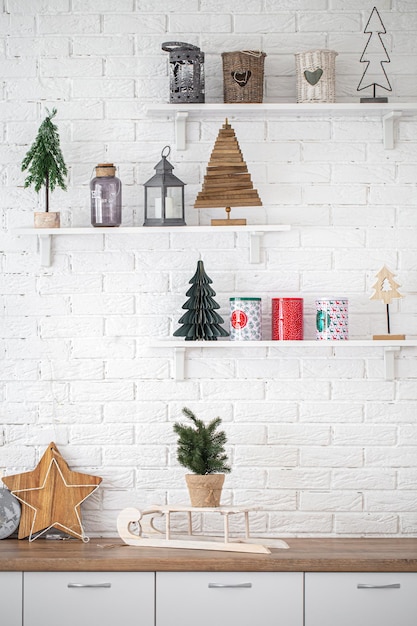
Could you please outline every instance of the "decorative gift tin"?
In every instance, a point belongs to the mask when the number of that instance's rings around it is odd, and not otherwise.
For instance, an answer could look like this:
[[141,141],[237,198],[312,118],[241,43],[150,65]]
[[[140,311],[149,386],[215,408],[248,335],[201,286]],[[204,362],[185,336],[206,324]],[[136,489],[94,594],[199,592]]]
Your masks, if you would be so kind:
[[254,341],[262,339],[262,303],[261,298],[243,297],[230,298],[230,340]]
[[316,339],[321,340],[348,340],[348,299],[320,299],[316,301]]
[[272,340],[303,340],[303,298],[290,298],[272,298]]

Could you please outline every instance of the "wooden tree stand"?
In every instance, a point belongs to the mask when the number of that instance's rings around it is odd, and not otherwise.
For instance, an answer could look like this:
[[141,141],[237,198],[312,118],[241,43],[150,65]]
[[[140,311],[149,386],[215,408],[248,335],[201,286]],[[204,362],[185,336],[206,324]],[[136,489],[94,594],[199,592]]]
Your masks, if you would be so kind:
[[[260,510],[256,508],[228,507],[196,507],[177,505],[168,505],[166,506],[157,506],[141,511],[133,507],[122,510],[117,519],[117,527],[119,535],[126,544],[134,546],[197,549],[270,554],[269,547],[286,549],[290,548],[284,540],[264,538],[256,539],[250,535],[249,524],[249,512]],[[206,514],[211,513],[218,513],[224,517],[224,524],[223,537],[206,536],[193,534],[192,513]],[[187,534],[173,534],[171,527],[171,513],[187,513],[188,529]],[[237,514],[243,514],[244,530],[241,537],[230,537],[229,517]],[[156,519],[160,519],[165,515],[165,530],[159,530],[154,523]],[[132,523],[135,527],[135,533],[132,529]]]

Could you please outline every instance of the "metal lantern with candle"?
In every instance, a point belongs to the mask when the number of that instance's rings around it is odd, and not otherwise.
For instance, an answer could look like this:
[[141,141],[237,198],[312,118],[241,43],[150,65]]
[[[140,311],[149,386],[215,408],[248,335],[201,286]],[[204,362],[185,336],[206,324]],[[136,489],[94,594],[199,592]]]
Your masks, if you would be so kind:
[[170,146],[165,146],[161,153],[162,160],[155,167],[156,174],[144,184],[144,226],[181,226],[186,225],[184,217],[184,190],[185,184],[171,172],[174,169],[167,159],[170,153]]

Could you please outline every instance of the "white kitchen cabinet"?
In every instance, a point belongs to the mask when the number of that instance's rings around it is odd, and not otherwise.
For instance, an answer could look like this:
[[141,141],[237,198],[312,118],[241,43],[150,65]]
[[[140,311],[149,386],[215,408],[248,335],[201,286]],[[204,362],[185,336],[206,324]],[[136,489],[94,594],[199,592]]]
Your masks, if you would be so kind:
[[6,626],[22,626],[22,578],[23,574],[20,572],[0,572],[0,595],[1,599],[0,620],[0,624]]
[[417,622],[417,573],[353,573],[305,573],[305,626],[415,626]]
[[[23,622],[24,626],[96,626],[121,626],[125,624],[140,626],[154,626],[154,572],[28,572],[24,574],[24,597]],[[4,621],[4,626],[12,626],[8,622]],[[3,616],[0,623],[3,624]]]
[[253,626],[258,623],[264,626],[303,626],[303,574],[296,572],[283,573],[271,572],[156,572],[156,626],[234,626]]

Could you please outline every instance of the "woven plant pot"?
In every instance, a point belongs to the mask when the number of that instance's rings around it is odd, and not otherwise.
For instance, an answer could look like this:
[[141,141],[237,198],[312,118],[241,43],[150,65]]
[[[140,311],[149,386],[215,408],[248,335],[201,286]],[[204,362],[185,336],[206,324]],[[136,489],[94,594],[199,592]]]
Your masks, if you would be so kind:
[[222,53],[223,69],[223,81],[224,103],[262,103],[263,99],[264,67],[264,61],[266,54],[260,51],[244,50],[245,51],[227,52]]
[[60,228],[60,212],[34,212],[34,228]]
[[338,53],[333,50],[321,49],[317,49],[295,54],[296,64],[297,90],[297,103],[331,103],[335,102],[335,60]]
[[220,506],[220,502],[222,489],[225,478],[225,474],[209,474],[205,475],[187,474],[185,477],[190,496],[191,506],[196,507],[216,507]]

